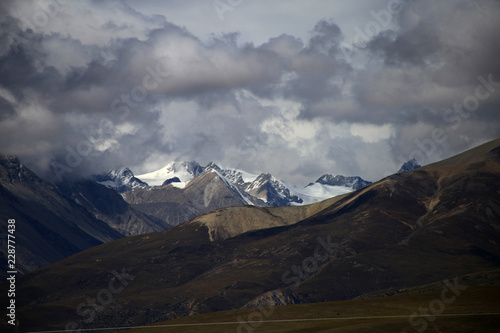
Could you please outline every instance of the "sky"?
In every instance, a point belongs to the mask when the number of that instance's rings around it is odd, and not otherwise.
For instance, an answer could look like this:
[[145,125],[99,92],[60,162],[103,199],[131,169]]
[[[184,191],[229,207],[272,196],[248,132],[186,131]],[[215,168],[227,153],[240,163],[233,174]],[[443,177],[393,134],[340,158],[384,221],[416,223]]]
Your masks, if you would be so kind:
[[19,156],[22,161],[45,179],[55,182],[87,176],[126,166],[136,174],[154,171],[173,161],[195,160],[203,165],[213,161],[253,173],[270,172],[279,179],[305,186],[326,173],[358,176],[374,181],[397,171],[403,162],[413,158],[423,165],[443,159],[500,136],[500,2],[492,0],[464,1],[404,1],[400,0],[340,1],[331,0],[285,1],[242,0],[98,1],[41,0],[37,1],[1,1],[0,9],[0,153]]

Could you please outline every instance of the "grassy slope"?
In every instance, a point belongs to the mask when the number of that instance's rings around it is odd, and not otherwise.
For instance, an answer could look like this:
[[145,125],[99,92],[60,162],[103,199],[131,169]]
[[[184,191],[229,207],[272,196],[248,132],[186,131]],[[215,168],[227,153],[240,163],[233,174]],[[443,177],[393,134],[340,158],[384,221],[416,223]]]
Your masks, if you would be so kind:
[[270,207],[265,208],[256,206],[230,207],[222,208],[199,216],[191,220],[189,223],[200,223],[209,228],[210,240],[222,240],[242,234],[246,232],[275,227],[291,225],[308,218],[316,214],[347,196],[345,195],[341,195],[316,203],[310,205],[300,206]]
[[[416,332],[423,324],[412,326],[409,320],[410,316],[421,308],[428,308],[431,302],[441,297],[441,291],[434,291],[395,296],[320,303],[280,306],[233,310],[199,315],[151,324],[158,327],[125,330],[131,333],[156,333],[165,332],[169,333],[184,332],[285,332],[368,332],[372,333],[401,332]],[[498,323],[500,319],[500,285],[487,285],[470,287],[461,293],[454,302],[446,306],[441,315],[464,314],[468,316],[443,316],[427,322],[426,332],[498,332]],[[399,316],[392,318],[386,318],[391,316]]]

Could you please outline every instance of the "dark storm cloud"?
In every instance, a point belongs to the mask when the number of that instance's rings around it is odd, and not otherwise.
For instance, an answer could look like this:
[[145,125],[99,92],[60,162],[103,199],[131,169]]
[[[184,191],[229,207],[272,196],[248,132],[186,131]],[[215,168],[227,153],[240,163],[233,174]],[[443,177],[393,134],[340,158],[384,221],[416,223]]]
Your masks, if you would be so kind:
[[[498,34],[500,30],[500,3],[493,1],[480,1],[476,2],[464,1],[415,1],[402,8],[397,17],[400,27],[400,31],[383,33],[375,37],[367,44],[366,51],[382,60],[384,64],[362,74],[363,79],[357,82],[357,98],[366,109],[370,108],[382,119],[392,119],[393,123],[397,124],[401,133],[408,129],[416,132],[408,138],[401,134],[395,148],[395,152],[405,155],[421,146],[416,144],[432,139],[432,130],[442,129],[446,131],[447,140],[439,149],[450,148],[448,153],[462,150],[473,144],[499,136],[500,106],[500,86],[496,85],[491,92],[486,90],[495,84],[484,86],[483,81],[500,82],[500,41]],[[460,111],[454,107],[474,100],[478,102],[476,106],[472,105],[474,112]],[[478,88],[480,92],[488,93],[486,98],[477,100]],[[421,155],[427,163],[431,157]]]
[[35,67],[43,62],[44,56],[39,47],[42,36],[30,34],[30,40],[21,40],[27,35],[18,30],[10,31],[17,35],[20,41],[11,39],[10,35],[5,37],[12,40],[11,47],[2,57],[0,65],[0,70],[2,74],[0,77],[0,85],[7,87],[15,96],[23,98],[23,92],[27,89],[36,89],[45,94],[49,94],[57,89],[61,83],[61,76],[54,68],[48,67],[44,67],[40,70]]
[[[388,111],[381,110],[371,111],[377,115],[368,121],[391,119],[406,121],[409,107],[415,106],[415,112],[419,112],[427,107],[443,107],[453,104],[463,93],[463,89],[474,90],[477,83],[477,76],[492,74],[495,79],[500,77],[498,57],[500,49],[500,40],[498,36],[500,21],[495,19],[500,13],[499,2],[487,1],[477,3],[465,1],[413,1],[406,4],[396,15],[401,30],[393,31],[383,31],[368,42],[362,52],[371,59],[368,66],[358,71],[353,79],[358,105],[362,110],[358,112],[354,110],[354,115],[347,115],[341,111],[337,112],[334,104],[331,105],[330,114],[337,119],[345,119],[349,121],[362,120],[370,114],[368,110],[380,107]],[[324,116],[326,111],[318,114]]]
[[[407,1],[393,14],[398,28],[381,31],[358,49],[357,54],[368,59],[364,66],[342,76],[347,85],[338,84],[331,86],[320,84],[322,88],[329,87],[330,94],[316,92],[321,89],[313,83],[314,93],[296,94],[302,96],[304,105],[302,116],[309,120],[318,117],[349,123],[393,124],[397,130],[393,145],[395,157],[408,156],[418,149],[422,164],[461,151],[472,145],[500,136],[500,84],[500,58],[500,20],[500,3],[496,1]],[[432,138],[432,130],[445,130],[446,143],[437,143]],[[471,103],[472,112],[457,110],[454,105],[462,105],[467,102]],[[434,141],[435,149],[421,149],[422,142]],[[475,97],[478,88],[487,97],[479,100]]]
[[[147,72],[146,65],[134,63],[137,59],[133,52],[145,52],[143,43],[132,38],[111,43],[108,47],[97,50],[95,45],[83,45],[77,40],[55,34],[44,35],[31,31],[23,31],[11,24],[9,34],[2,39],[11,45],[0,58],[0,92],[11,97],[9,101],[2,97],[2,150],[7,153],[20,155],[44,176],[54,178],[50,165],[50,161],[56,161],[65,176],[84,175],[118,166],[132,156],[137,160],[155,152],[147,147],[164,148],[158,138],[162,128],[157,124],[158,112],[154,110],[151,101],[143,97],[144,88],[136,90],[138,98],[128,106],[121,102],[122,106],[129,107],[125,118],[123,112],[113,112],[113,103],[123,96],[130,96],[135,87],[140,87]],[[51,51],[44,49],[44,44],[54,41],[69,49],[76,44],[89,55],[89,61],[83,65],[65,68],[56,68],[48,63]],[[130,134],[120,126],[131,122],[137,127],[148,127],[148,131]],[[105,60],[100,53],[112,54],[112,60]],[[153,68],[157,64],[150,59],[144,63]],[[10,23],[17,21],[9,16]],[[140,110],[137,101],[141,102]]]
[[400,13],[398,17],[402,30],[396,33],[381,34],[368,43],[368,48],[372,53],[380,55],[387,65],[404,66],[417,66],[425,70],[433,69],[438,71],[428,78],[443,85],[471,84],[475,82],[475,76],[471,73],[490,73],[499,74],[500,66],[497,60],[500,49],[500,43],[497,32],[500,27],[500,23],[497,19],[500,12],[498,1],[479,1],[475,2],[465,1],[421,1],[419,2],[410,2]]
[[340,49],[340,44],[343,39],[342,33],[339,27],[335,23],[322,20],[316,24],[311,34],[311,39],[310,37],[308,48],[306,52],[320,53],[334,57],[338,56]]
[[15,115],[15,109],[13,105],[7,100],[4,98],[0,97],[0,121],[7,119]]

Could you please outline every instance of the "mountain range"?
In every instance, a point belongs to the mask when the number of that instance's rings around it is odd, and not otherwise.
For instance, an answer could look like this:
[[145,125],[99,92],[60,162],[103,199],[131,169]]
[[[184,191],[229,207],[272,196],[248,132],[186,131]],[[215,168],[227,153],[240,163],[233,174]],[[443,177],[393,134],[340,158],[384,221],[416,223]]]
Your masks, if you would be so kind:
[[303,188],[294,185],[280,180],[268,173],[263,173],[256,175],[237,169],[222,166],[213,162],[203,166],[194,161],[188,162],[171,162],[164,167],[156,171],[136,176],[127,168],[112,171],[94,178],[96,182],[118,192],[132,209],[163,222],[163,229],[167,228],[219,208],[249,205],[261,207],[272,207],[308,204],[321,201],[338,195],[347,193],[371,183],[359,177],[352,177],[325,175],[321,177],[315,182]]
[[[253,175],[237,169],[224,168],[212,163],[204,167],[195,162],[173,162],[158,171],[136,177],[130,169],[123,168],[87,179],[61,183],[56,185],[44,181],[28,168],[16,156],[1,156],[0,161],[0,217],[4,219],[15,219],[24,230],[18,250],[18,270],[23,273],[39,268],[101,243],[129,236],[165,230],[175,225],[216,209],[233,206],[253,205],[262,207],[288,205],[297,205],[317,201],[354,190],[348,182],[312,183],[304,189],[281,181],[269,174]],[[0,243],[5,244],[7,232],[6,224],[0,228]],[[6,245],[0,249],[1,256],[6,258]]]
[[188,162],[171,162],[164,167],[156,171],[136,176],[127,168],[110,172],[106,175],[96,177],[97,182],[123,193],[137,189],[154,190],[167,185],[182,189],[186,187],[192,180],[210,171],[216,171],[219,178],[240,195],[240,199],[247,204],[261,206],[277,206],[309,204],[358,189],[372,183],[359,177],[347,177],[339,175],[335,176],[328,174],[323,175],[315,182],[310,184],[303,188],[278,179],[269,173],[253,174],[241,170],[228,167],[212,162],[203,167],[195,161]]
[[[277,305],[316,303],[409,293],[415,290],[440,290],[443,281],[448,281],[456,298],[474,283],[494,290],[498,290],[500,262],[500,138],[445,160],[410,171],[395,174],[354,191],[309,205],[272,207],[244,206],[219,208],[163,231],[119,239],[94,247],[19,278],[17,284],[18,315],[24,331],[128,326],[143,325],[181,317],[227,310],[258,307],[261,314]],[[211,205],[227,195],[234,199],[228,192],[219,195],[221,188],[231,192],[218,170],[213,169],[194,178],[182,189],[169,184],[160,188],[178,189],[179,196],[204,189],[194,202],[200,205]],[[128,192],[146,194],[147,189],[135,189]],[[435,306],[431,299],[422,305]]]

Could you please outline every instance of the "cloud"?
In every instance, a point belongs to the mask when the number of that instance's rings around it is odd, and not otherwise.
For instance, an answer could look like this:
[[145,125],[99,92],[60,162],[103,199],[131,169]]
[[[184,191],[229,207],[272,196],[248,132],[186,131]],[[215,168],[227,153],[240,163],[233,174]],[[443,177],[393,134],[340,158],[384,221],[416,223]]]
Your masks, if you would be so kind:
[[389,119],[399,128],[397,148],[394,153],[406,155],[418,148],[417,142],[430,138],[434,129],[445,129],[448,142],[441,147],[441,153],[430,155],[425,154],[423,163],[462,150],[468,145],[497,137],[500,133],[498,108],[500,95],[498,89],[491,91],[486,99],[480,100],[473,116],[455,115],[461,118],[461,126],[451,126],[445,114],[456,105],[464,104],[467,99],[474,98],[483,78],[491,77],[495,81],[500,81],[500,67],[496,60],[500,45],[498,34],[500,23],[495,19],[500,13],[500,4],[494,1],[482,1],[473,3],[465,1],[445,2],[421,1],[423,2],[409,2],[398,14],[399,30],[379,34],[368,43],[365,51],[377,57],[378,63],[359,74],[363,79],[358,81],[356,86],[357,98],[363,105],[372,107],[379,118],[385,121]]
[[[359,174],[373,181],[397,169],[403,160],[417,154],[421,163],[428,163],[500,135],[498,108],[500,104],[500,65],[498,61],[500,4],[495,1],[404,2],[393,14],[394,23],[359,45],[346,44],[346,35],[337,22],[327,19],[320,20],[310,28],[308,40],[286,32],[268,37],[264,43],[241,42],[239,32],[217,33],[204,40],[163,16],[143,14],[132,2],[117,1],[107,2],[93,1],[63,2],[48,0],[40,2],[3,2],[0,17],[0,135],[3,153],[16,154],[48,179],[57,180],[57,174],[67,177],[83,176],[126,165],[138,173],[149,171],[171,160],[198,160],[201,164],[214,160],[252,172],[269,171],[284,179],[304,185],[325,173]],[[419,144],[432,139],[436,147],[432,152],[422,150]],[[473,111],[459,111],[454,105],[474,102]],[[447,140],[433,140],[433,134],[444,134]],[[60,169],[54,173],[54,161]]]

